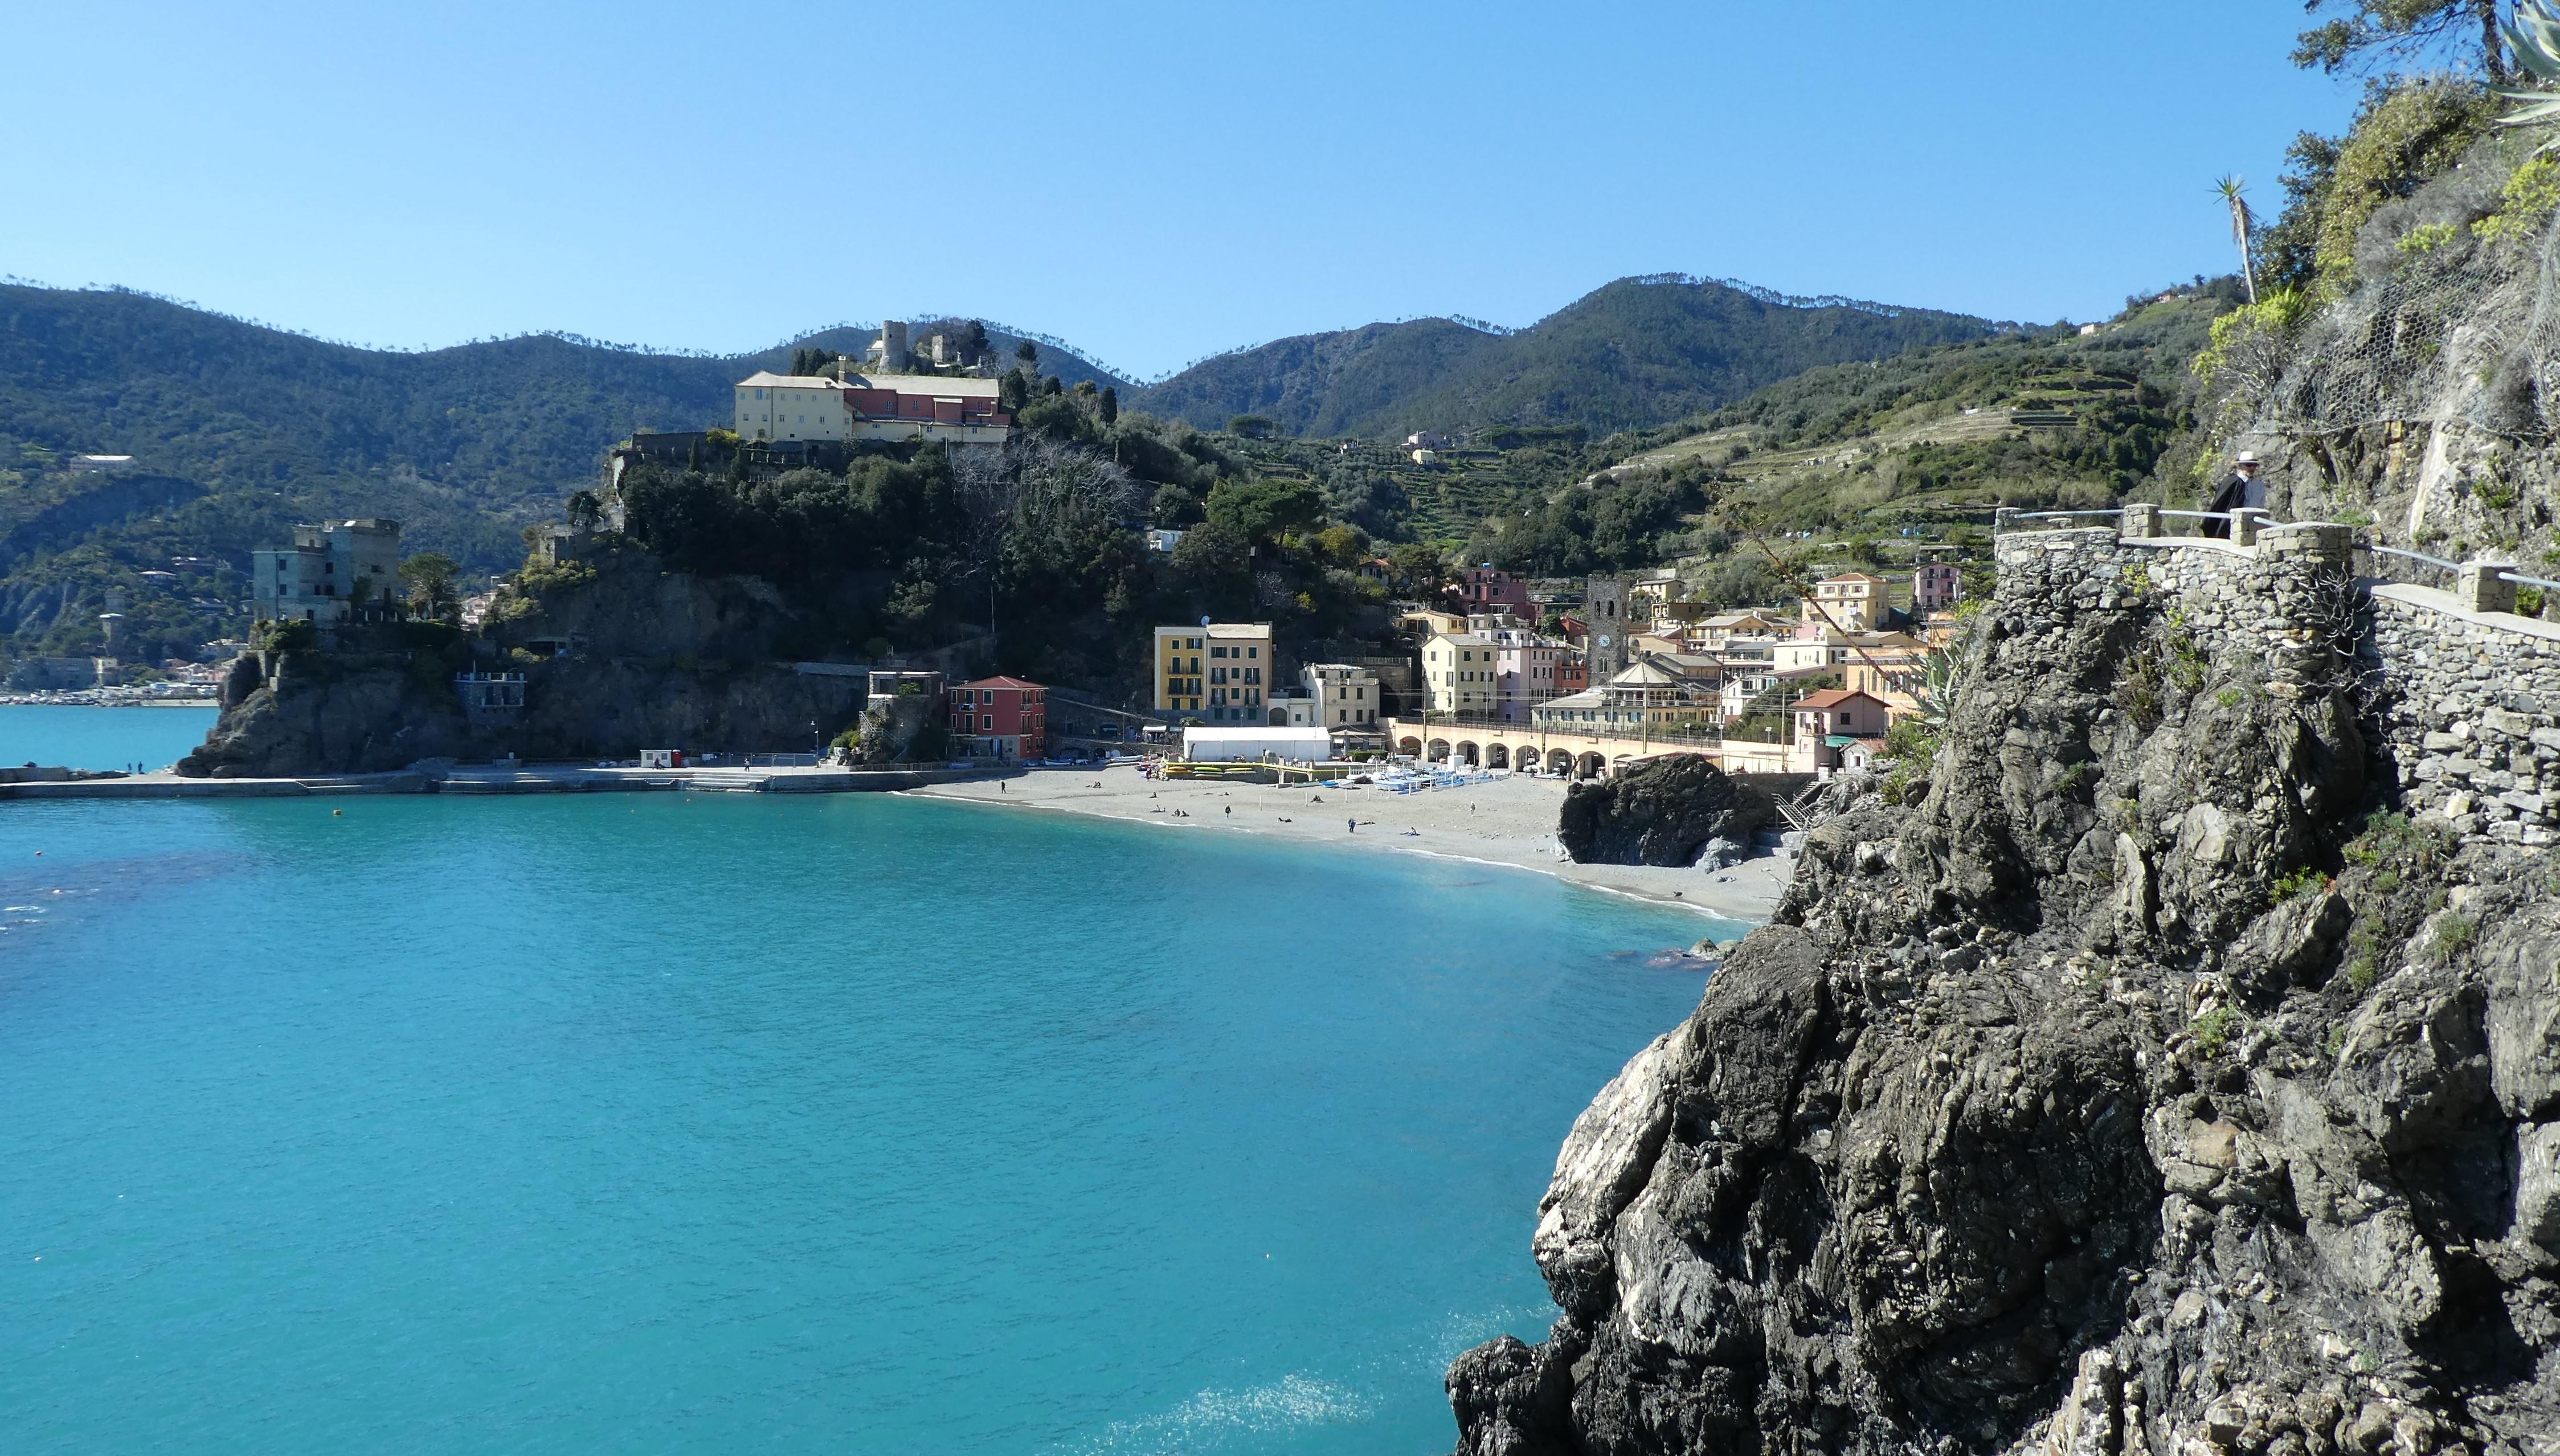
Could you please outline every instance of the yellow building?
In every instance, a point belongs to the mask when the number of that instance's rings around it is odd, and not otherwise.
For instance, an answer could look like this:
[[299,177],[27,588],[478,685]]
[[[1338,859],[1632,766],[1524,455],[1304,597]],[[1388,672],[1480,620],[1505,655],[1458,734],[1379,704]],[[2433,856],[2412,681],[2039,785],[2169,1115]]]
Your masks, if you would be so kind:
[[1849,571],[1817,582],[1815,596],[1803,602],[1801,620],[1805,624],[1823,624],[1847,632],[1863,632],[1877,630],[1889,609],[1887,584],[1883,579],[1863,572]]
[[1210,724],[1262,724],[1269,691],[1276,678],[1270,623],[1211,623],[1204,626],[1161,626],[1155,629],[1154,706],[1158,712],[1196,716]]
[[1905,633],[1882,634],[1844,663],[1846,691],[1866,694],[1885,704],[1891,715],[1897,718],[1919,712],[1916,692],[1926,675],[1927,645]]
[[1422,657],[1426,707],[1432,713],[1492,713],[1498,702],[1498,644],[1493,637],[1471,632],[1435,634],[1423,644]]

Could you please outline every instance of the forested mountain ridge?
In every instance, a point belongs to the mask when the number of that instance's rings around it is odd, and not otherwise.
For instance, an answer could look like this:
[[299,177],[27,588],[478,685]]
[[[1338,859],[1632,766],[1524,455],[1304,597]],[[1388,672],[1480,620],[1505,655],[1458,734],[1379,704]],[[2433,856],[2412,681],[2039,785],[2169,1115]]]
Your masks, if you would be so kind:
[[1720,282],[1673,278],[1620,278],[1525,329],[1505,335],[1438,318],[1293,337],[1205,361],[1132,397],[1135,406],[1212,429],[1236,414],[1265,414],[1287,433],[1378,437],[1425,429],[1464,429],[1504,424],[1582,425],[1594,435],[1654,425],[1719,405],[1809,369],[2000,334],[2006,326],[1961,314],[1830,300],[1793,300]]
[[[192,479],[214,489],[372,476],[428,482],[502,516],[523,505],[550,512],[560,493],[590,479],[603,448],[633,429],[695,429],[726,420],[733,383],[757,369],[787,367],[794,343],[859,353],[870,334],[850,326],[735,356],[652,354],[543,334],[414,353],[369,350],[271,329],[134,292],[0,286],[0,436],[47,451],[131,453],[146,470]],[[1066,381],[1126,386],[1063,350],[1043,348],[1041,367]],[[991,328],[991,345],[1009,360],[1018,339]]]
[[[547,334],[413,353],[365,349],[270,328],[131,291],[0,286],[0,626],[19,650],[85,651],[106,589],[122,585],[128,629],[137,641],[178,644],[243,630],[241,577],[251,548],[281,542],[294,521],[373,514],[402,521],[409,549],[446,553],[476,575],[521,559],[520,528],[556,516],[566,493],[593,482],[605,448],[633,430],[699,428],[727,421],[733,383],[757,369],[788,367],[794,344],[859,354],[872,335],[850,325],[737,356],[654,354]],[[1126,384],[1045,340],[1039,363],[1067,383]],[[132,474],[79,474],[62,469],[72,455],[131,454]],[[173,588],[138,589],[136,571],[177,568]],[[991,325],[989,347],[1010,363],[1021,337]]]
[[[633,430],[702,427],[725,420],[733,382],[758,368],[789,368],[791,347],[727,357],[653,354],[543,334],[413,354],[364,349],[266,328],[138,293],[0,286],[0,629],[16,653],[80,653],[96,647],[96,614],[118,600],[132,644],[155,655],[245,630],[243,570],[251,548],[281,541],[294,521],[376,514],[401,520],[408,550],[446,553],[472,580],[521,561],[520,528],[557,517],[568,492],[593,483],[604,449]],[[1589,469],[1627,456],[1584,443],[1619,419],[1658,424],[1772,371],[1927,348],[1939,334],[1970,341],[2014,333],[1961,316],[1770,297],[1726,285],[1629,280],[1608,286],[1523,334],[1506,336],[1445,320],[1373,326],[1211,361],[1210,370],[1280,360],[1289,430],[1377,429],[1509,415],[1533,422],[1476,431],[1478,447],[1425,467],[1392,450],[1300,439],[1198,438],[1187,419],[1112,414],[1190,385],[1143,392],[1046,340],[1037,349],[1040,397],[1021,409],[1022,430],[1101,452],[1142,482],[1146,516],[1163,526],[1198,524],[1217,483],[1311,489],[1333,517],[1381,542],[1445,545],[1466,539],[1487,514],[1516,514]],[[939,574],[908,582],[908,603],[986,574],[931,554]],[[129,474],[81,474],[63,468],[76,453],[132,454]],[[866,331],[840,327],[794,342],[851,353],[868,343]],[[956,631],[957,623],[917,609],[901,618],[907,631]],[[992,351],[1011,362],[1019,337],[989,325]],[[1627,552],[1673,526],[1655,522],[1625,534]],[[1222,403],[1206,410],[1213,428],[1234,413]]]

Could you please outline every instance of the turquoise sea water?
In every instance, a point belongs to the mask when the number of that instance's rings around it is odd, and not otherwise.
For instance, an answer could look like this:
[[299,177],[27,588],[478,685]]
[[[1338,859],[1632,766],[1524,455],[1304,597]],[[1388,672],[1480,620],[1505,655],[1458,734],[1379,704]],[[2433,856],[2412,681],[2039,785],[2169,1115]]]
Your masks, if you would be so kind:
[[154,770],[166,767],[201,743],[219,715],[213,707],[196,708],[0,705],[0,765],[12,766],[32,761],[42,765],[96,769],[121,769],[137,761]]
[[425,798],[0,803],[0,1451],[1436,1453],[1454,1439],[1439,1380],[1450,1356],[1505,1329],[1534,1338],[1553,1316],[1527,1251],[1535,1204],[1569,1121],[1620,1063],[1693,1005],[1702,977],[1649,954],[1725,928],[1516,871],[901,797],[650,794],[475,800]]

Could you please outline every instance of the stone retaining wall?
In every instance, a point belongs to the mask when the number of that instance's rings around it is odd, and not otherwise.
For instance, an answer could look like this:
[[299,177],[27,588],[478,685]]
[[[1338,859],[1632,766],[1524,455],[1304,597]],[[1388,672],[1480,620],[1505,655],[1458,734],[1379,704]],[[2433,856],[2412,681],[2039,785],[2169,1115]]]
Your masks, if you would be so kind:
[[2388,585],[2373,588],[2373,646],[2393,693],[2384,708],[2385,731],[2411,807],[2448,818],[2466,834],[2538,847],[2554,842],[2552,805],[2560,799],[2560,628],[2511,614],[2470,612],[2450,593],[2419,587]]
[[[2251,546],[2200,538],[2122,535],[2113,528],[2012,532],[1999,536],[1997,611],[2033,620],[2084,611],[2150,607],[2169,614],[2192,634],[2198,650],[2213,658],[2253,657],[2264,663],[2270,693],[2349,668],[2375,706],[2367,730],[2378,728],[2411,810],[2444,817],[2463,835],[2530,846],[2553,844],[2560,815],[2560,627],[2512,613],[2512,584],[2496,580],[2496,563],[2465,567],[2459,593],[2351,578],[2353,546],[2343,527],[2266,527]],[[2346,604],[2370,611],[2351,664],[2342,660],[2340,579],[2356,581]]]

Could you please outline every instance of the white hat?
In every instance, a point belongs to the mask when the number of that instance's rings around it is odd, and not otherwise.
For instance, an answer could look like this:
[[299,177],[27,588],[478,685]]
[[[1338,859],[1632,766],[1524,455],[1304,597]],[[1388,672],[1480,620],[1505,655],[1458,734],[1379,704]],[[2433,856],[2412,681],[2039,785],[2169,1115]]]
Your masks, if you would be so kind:
[[2254,465],[2260,463],[2257,455],[2254,451],[2244,450],[2237,454],[2235,465]]

